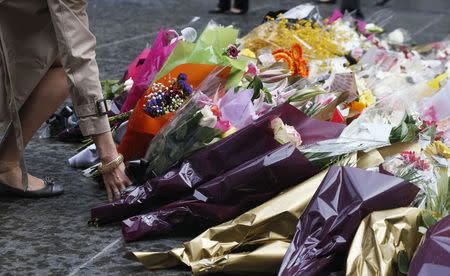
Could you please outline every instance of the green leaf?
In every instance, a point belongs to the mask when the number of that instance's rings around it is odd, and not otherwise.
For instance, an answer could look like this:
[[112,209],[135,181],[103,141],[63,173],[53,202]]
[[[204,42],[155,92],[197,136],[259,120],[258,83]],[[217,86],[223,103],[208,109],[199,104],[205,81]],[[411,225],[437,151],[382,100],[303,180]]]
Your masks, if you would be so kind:
[[405,250],[403,250],[398,253],[398,261],[397,259],[398,264],[399,272],[406,275],[408,274],[409,266],[409,259]]
[[429,211],[425,211],[427,212],[423,212],[422,217],[423,222],[426,228],[430,229],[437,221],[431,214]]
[[317,88],[313,87],[314,88],[301,89],[303,90],[298,91],[288,99],[288,102],[292,103],[293,102],[298,102],[308,100],[322,94],[326,93],[326,92]]
[[[298,109],[301,111],[306,115],[309,117],[311,117],[318,113],[321,109],[321,107],[322,107],[320,103],[313,103],[309,105],[308,104],[304,105],[303,105]],[[295,107],[295,104],[294,105]]]
[[124,93],[123,92],[126,86],[123,84],[119,84],[119,81],[117,80],[104,80],[100,82],[102,83],[101,84],[104,98],[107,99],[112,99],[118,94]]
[[183,141],[188,134],[188,128],[186,123],[182,124],[177,128],[176,133],[174,138],[178,141]]
[[415,124],[416,122],[413,116],[412,116],[408,114],[407,114],[404,121],[406,122],[404,123],[411,124]]
[[434,141],[435,140],[436,132],[437,134],[436,126],[437,125],[433,124],[432,125],[426,128],[422,133],[424,135],[428,137],[430,137],[430,141]]
[[260,78],[256,76],[252,82],[253,87],[254,91],[254,93],[252,99],[253,100],[254,100],[260,97],[261,93],[261,89],[263,88],[263,84]]
[[416,125],[414,120],[412,116],[406,115],[403,120],[401,124],[393,128],[391,132],[390,139],[390,141],[393,145],[393,143],[402,142],[412,142],[416,140],[419,133],[419,129]]
[[268,89],[264,88],[263,90],[265,95],[265,100],[266,102],[271,104],[272,102],[273,104],[273,100],[272,95]]

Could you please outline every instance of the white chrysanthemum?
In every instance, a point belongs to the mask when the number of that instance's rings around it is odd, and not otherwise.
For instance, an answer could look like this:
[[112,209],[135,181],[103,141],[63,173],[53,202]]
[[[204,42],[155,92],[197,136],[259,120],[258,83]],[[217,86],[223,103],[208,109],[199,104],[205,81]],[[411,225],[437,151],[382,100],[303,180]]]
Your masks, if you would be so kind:
[[202,117],[199,123],[199,125],[205,127],[214,128],[217,123],[217,118],[213,113],[211,110],[210,106],[206,105],[199,111],[202,115]]

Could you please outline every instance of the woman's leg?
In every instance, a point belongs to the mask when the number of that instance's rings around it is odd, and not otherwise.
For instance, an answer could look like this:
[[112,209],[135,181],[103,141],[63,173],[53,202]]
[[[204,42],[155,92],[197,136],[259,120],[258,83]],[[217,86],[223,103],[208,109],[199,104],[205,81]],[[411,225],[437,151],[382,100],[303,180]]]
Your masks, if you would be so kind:
[[211,13],[222,13],[229,10],[231,6],[231,0],[219,0],[217,7],[213,10],[208,11]]
[[226,10],[230,9],[231,5],[231,1],[229,0],[219,0],[218,7],[218,8],[222,10]]
[[[24,144],[26,146],[40,126],[50,117],[69,95],[69,91],[66,74],[62,68],[56,67],[52,67],[46,74],[31,94],[20,110],[19,113],[22,129]],[[18,163],[21,157],[16,145],[15,135],[14,130],[10,130],[5,138],[4,142],[0,147],[0,182],[19,188],[22,188],[21,173],[20,167],[13,165]],[[29,186],[28,190],[37,190],[44,187],[44,182],[36,177],[29,176]],[[6,165],[2,168],[2,163],[11,165]]]
[[232,13],[237,14],[242,14],[247,13],[247,12],[249,8],[249,1],[247,0],[235,0],[234,5],[235,6],[230,9],[231,14]]

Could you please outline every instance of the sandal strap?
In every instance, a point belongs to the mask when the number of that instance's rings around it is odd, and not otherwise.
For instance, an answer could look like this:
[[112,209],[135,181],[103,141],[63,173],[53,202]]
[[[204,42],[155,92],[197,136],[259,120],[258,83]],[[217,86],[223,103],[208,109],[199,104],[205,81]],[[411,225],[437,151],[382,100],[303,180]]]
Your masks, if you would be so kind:
[[53,186],[54,185],[56,180],[54,178],[50,177],[44,177],[43,179],[44,183],[46,186],[51,185]]

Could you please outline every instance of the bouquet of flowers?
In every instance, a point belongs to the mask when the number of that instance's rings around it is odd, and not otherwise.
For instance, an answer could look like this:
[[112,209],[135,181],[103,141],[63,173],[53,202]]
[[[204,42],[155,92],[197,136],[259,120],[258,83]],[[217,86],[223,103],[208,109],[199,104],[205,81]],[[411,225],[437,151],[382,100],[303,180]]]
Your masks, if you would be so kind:
[[294,238],[286,254],[280,270],[279,275],[324,274],[338,271],[342,269],[352,239],[362,219],[373,211],[408,206],[414,199],[418,191],[416,186],[399,178],[378,173],[354,168],[338,167],[332,167],[316,192],[305,211],[300,218]]
[[[375,271],[379,275],[407,275],[409,259],[413,256],[416,249],[420,242],[422,235],[418,230],[423,219],[422,215],[423,210],[419,208],[407,207],[391,209],[373,212],[362,220],[351,244],[347,258],[346,275],[372,275]],[[377,259],[370,256],[379,256]]]
[[447,216],[435,224],[432,228],[427,231],[425,238],[415,254],[409,267],[408,275],[440,275],[449,272],[450,266],[448,261],[450,257],[450,239],[449,235],[450,229],[450,216]]
[[210,74],[200,87],[198,92],[187,102],[170,123],[159,132],[150,144],[144,159],[148,161],[147,166],[146,175],[150,177],[158,176],[164,174],[173,166],[196,150],[204,147],[231,129],[231,123],[222,118],[217,102],[225,86],[226,80],[223,75],[224,68],[218,68]]
[[[211,22],[205,29],[196,42],[192,43],[187,41],[177,41],[176,45],[160,70],[155,73],[154,80],[149,83],[154,83],[168,87],[172,86],[173,78],[181,73],[186,74],[190,85],[195,91],[209,74],[218,68],[227,68],[222,75],[226,80],[227,85],[233,86],[238,83],[247,68],[247,64],[251,59],[245,56],[241,56],[237,51],[237,56],[229,56],[225,50],[236,43],[238,32],[236,29],[229,27],[221,27]],[[153,117],[148,115],[144,109],[147,105],[149,93],[151,94],[154,87],[147,84],[149,88],[139,100],[130,118],[125,136],[118,149],[124,156],[125,160],[132,160],[142,158],[152,139],[173,117],[173,112],[169,112],[170,108],[165,112],[163,116]],[[171,110],[176,111],[173,105]]]
[[[299,182],[312,176],[333,163],[346,161],[343,156],[327,157],[322,159],[317,156],[305,155],[295,146],[301,144],[302,140],[295,129],[276,118],[270,122],[275,140],[284,145],[278,147],[273,150],[256,157],[200,185],[196,185],[189,196],[161,207],[150,213],[129,218],[123,221],[122,226],[123,233],[126,240],[135,240],[145,236],[161,234],[176,231],[181,227],[185,230],[197,231],[214,224],[222,222],[235,216],[271,198],[283,190]],[[317,133],[318,129],[311,125],[312,132]]]
[[146,90],[151,84],[153,82],[156,75],[162,67],[176,46],[178,41],[172,42],[170,39],[171,35],[174,31],[161,28],[156,37],[151,48],[145,49],[128,68],[127,75],[135,80],[135,82],[131,88],[125,101],[121,109],[121,112],[127,112],[133,109]]
[[[279,147],[280,143],[292,142],[298,146],[336,137],[341,133],[344,125],[320,121],[309,118],[292,106],[286,103],[278,107],[246,126],[227,137],[196,152],[185,159],[180,166],[173,169],[161,176],[150,179],[145,183],[122,197],[119,201],[92,209],[92,217],[98,224],[126,218],[137,213],[135,209],[142,210],[150,207],[154,208],[162,205],[166,202],[178,200],[193,192],[195,188],[237,167],[243,163],[268,153]],[[331,157],[319,164],[319,168],[323,167],[325,163],[333,162]],[[301,137],[296,134],[301,132]]]
[[[180,230],[197,232],[211,226],[228,220],[270,199],[284,190],[317,174],[322,168],[323,161],[311,161],[296,148],[295,142],[299,143],[298,134],[288,137],[284,134],[280,134],[279,140],[287,143],[271,151],[248,161],[239,166],[196,187],[191,195],[161,207],[155,211],[142,215],[135,216],[122,221],[122,230],[125,240],[132,241],[145,237],[176,232]],[[332,161],[328,160],[329,164],[344,160],[340,158]],[[286,130],[278,130],[286,133],[291,131]],[[275,125],[280,124],[274,121]]]

